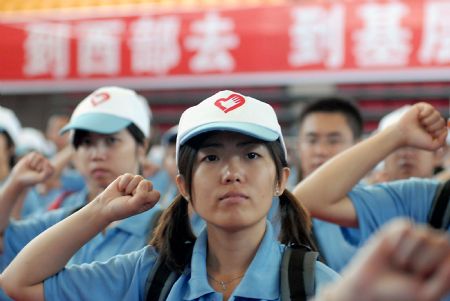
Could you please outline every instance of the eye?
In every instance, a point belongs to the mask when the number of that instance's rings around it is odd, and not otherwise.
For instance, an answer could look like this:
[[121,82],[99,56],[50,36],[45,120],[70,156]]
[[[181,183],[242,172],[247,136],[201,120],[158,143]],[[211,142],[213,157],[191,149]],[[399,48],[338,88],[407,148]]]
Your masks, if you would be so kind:
[[246,155],[247,157],[247,158],[251,159],[255,159],[261,156],[255,152],[251,152]]
[[316,144],[318,139],[316,138],[310,137],[305,139],[306,143],[311,144],[311,145]]
[[92,139],[90,137],[86,136],[84,137],[80,140],[80,146],[88,146],[92,145]]
[[332,145],[340,144],[344,141],[341,140],[343,139],[339,137],[332,137],[334,138],[329,138],[328,141],[329,144]]
[[111,145],[115,144],[118,140],[116,137],[112,136],[109,136],[105,138],[105,141],[107,145]]
[[216,161],[218,160],[218,156],[210,154],[210,155],[205,156],[203,160],[203,161],[210,162]]

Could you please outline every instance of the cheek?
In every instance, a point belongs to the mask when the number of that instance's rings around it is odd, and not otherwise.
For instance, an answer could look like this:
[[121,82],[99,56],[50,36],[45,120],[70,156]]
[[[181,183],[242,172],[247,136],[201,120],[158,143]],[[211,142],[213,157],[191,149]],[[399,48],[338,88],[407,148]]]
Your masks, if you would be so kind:
[[79,148],[76,152],[76,155],[74,156],[73,163],[77,171],[78,170],[82,175],[86,175],[87,174],[88,162],[89,162],[88,157],[86,152],[80,149]]

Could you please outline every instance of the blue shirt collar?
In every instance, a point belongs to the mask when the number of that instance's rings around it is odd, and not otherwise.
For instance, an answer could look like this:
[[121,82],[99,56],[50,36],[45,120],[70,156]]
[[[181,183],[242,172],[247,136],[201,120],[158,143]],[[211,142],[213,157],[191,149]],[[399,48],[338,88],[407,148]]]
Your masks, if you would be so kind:
[[[236,297],[250,298],[264,300],[273,300],[279,298],[279,293],[280,277],[279,273],[283,251],[283,247],[279,244],[274,236],[273,230],[271,224],[267,223],[265,234],[255,256],[241,281],[234,291],[233,296]],[[184,297],[188,300],[196,299],[208,293],[214,293],[214,291],[208,282],[206,266],[207,246],[207,238],[206,229],[204,229],[196,241],[194,246],[191,264],[191,273],[187,291]]]

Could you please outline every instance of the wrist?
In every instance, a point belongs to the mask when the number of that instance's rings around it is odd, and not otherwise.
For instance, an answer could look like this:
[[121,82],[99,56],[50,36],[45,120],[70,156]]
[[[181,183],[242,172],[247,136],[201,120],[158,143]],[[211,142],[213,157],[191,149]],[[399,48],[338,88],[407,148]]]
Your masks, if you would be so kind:
[[27,189],[29,188],[29,186],[12,176],[9,176],[4,184],[5,189],[7,189],[8,193],[15,195],[18,195],[23,192]]
[[84,210],[88,211],[89,216],[94,220],[95,224],[99,227],[99,231],[101,231],[105,228],[112,222],[113,222],[109,216],[105,213],[105,209],[104,208],[97,199],[96,197],[95,199],[88,203],[83,209]]
[[407,145],[407,135],[405,131],[400,128],[396,126],[393,125],[388,127],[387,128],[378,134],[380,138],[387,147],[391,148],[391,152],[399,148],[403,147]]

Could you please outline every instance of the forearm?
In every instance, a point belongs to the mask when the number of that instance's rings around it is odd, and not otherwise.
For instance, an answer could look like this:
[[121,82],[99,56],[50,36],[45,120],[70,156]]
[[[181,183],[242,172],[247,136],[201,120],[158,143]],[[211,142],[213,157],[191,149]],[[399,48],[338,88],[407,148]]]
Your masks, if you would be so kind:
[[72,158],[74,151],[71,145],[69,145],[56,154],[51,160],[51,163],[54,168],[54,172],[52,176],[52,177],[56,177],[59,178],[62,172],[70,162]]
[[346,197],[347,193],[380,161],[391,152],[400,146],[399,133],[393,129],[381,132],[361,142],[331,159],[309,176],[298,184],[294,190],[294,194],[311,213],[314,216],[322,216],[327,209],[341,200]]
[[17,220],[21,219],[23,205],[24,205],[25,200],[28,190],[29,189],[23,189],[19,194],[16,199],[10,214],[10,217]]
[[18,290],[26,288],[41,283],[47,278],[57,273],[62,270],[70,258],[86,243],[106,227],[108,223],[100,213],[100,208],[93,202],[42,233],[29,243],[16,257],[4,271],[2,277],[2,285],[12,287]]
[[3,233],[5,229],[8,225],[11,214],[16,203],[19,201],[20,197],[24,197],[28,187],[21,185],[9,177],[2,187],[0,191],[0,233]]

